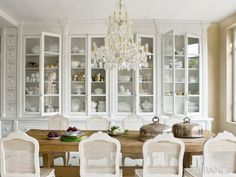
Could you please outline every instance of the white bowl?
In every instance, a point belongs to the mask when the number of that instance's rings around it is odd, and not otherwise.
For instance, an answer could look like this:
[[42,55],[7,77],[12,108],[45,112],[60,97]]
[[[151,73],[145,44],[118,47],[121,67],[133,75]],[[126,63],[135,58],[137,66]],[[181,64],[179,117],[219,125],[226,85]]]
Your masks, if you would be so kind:
[[118,79],[120,82],[129,82],[131,78],[130,76],[119,76]]
[[78,61],[71,61],[71,64],[72,68],[77,68],[80,64],[80,62]]
[[92,100],[91,107],[94,108],[97,106],[97,102],[93,102]]
[[34,54],[39,54],[40,53],[40,49],[38,45],[35,46],[31,48],[31,52]]
[[97,94],[102,94],[103,93],[103,89],[99,88],[95,88],[97,89],[94,89],[94,93]]
[[73,46],[71,50],[72,53],[79,53],[79,48],[77,46]]

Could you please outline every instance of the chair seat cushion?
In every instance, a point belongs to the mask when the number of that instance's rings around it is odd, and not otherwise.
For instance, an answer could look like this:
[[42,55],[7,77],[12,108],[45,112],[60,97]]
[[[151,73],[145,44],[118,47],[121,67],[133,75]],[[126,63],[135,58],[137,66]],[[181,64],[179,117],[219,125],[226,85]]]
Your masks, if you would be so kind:
[[54,174],[55,170],[54,169],[44,168],[40,168],[40,177],[54,177],[55,176],[55,172]]

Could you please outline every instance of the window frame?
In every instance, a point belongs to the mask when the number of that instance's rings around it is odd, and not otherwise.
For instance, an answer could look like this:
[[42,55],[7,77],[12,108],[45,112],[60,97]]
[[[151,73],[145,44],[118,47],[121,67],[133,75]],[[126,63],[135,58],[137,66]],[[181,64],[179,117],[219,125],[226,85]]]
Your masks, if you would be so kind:
[[233,31],[233,35],[232,50],[233,68],[232,67],[233,71],[232,73],[233,75],[232,79],[233,81],[233,85],[232,83],[233,89],[232,87],[233,93],[233,108],[232,110],[233,114],[232,119],[231,121],[235,123],[236,123],[236,27],[234,27]]

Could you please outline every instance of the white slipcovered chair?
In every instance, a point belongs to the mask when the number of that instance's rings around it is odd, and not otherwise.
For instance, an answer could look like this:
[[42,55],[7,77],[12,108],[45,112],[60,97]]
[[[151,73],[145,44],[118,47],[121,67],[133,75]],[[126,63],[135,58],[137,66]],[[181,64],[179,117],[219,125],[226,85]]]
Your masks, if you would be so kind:
[[[123,125],[123,130],[134,131],[139,131],[140,127],[142,127],[144,125],[144,121],[141,117],[135,116],[130,116],[128,117],[123,119],[122,123]],[[133,154],[122,154],[122,164],[125,166],[142,166],[142,155],[138,156]]]
[[183,142],[180,139],[174,138],[173,134],[169,133],[164,133],[159,135],[152,139],[146,141],[143,146],[143,156],[144,160],[143,169],[144,170],[140,169],[135,170],[135,177],[182,177],[183,175],[183,158],[185,150],[185,146]]
[[7,137],[2,139],[0,143],[1,168],[1,177],[55,177],[54,170],[55,169],[47,169],[41,168],[40,170],[39,161],[39,145],[37,140],[29,136],[25,133],[21,132],[13,132]]
[[59,114],[51,117],[48,117],[48,129],[51,130],[67,130],[67,129],[69,126],[69,119]]
[[81,141],[79,145],[80,157],[80,176],[83,177],[121,177],[123,172],[119,169],[120,155],[121,146],[119,141],[111,137],[107,134],[99,131],[99,132],[93,134],[88,138]]
[[86,129],[89,130],[108,130],[109,128],[109,123],[108,119],[105,118],[101,116],[95,116],[88,118],[86,121]]
[[[69,119],[59,114],[57,115],[53,115],[55,116],[48,117],[48,129],[51,130],[67,130],[67,129],[69,126]],[[65,153],[61,152],[63,153],[54,153],[52,159],[53,160],[58,158],[62,158],[63,160],[64,165],[68,166],[69,162],[70,154],[69,152]]]
[[184,176],[187,177],[236,177],[236,137],[231,133],[226,131],[222,133],[219,133],[216,137],[208,139],[204,145],[203,156],[203,166],[200,168],[189,168],[184,170]]

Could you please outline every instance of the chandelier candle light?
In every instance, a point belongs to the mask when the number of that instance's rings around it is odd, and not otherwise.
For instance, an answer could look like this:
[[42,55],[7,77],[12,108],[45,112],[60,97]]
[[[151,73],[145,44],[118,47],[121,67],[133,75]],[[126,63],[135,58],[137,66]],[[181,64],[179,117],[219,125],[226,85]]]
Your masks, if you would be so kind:
[[148,51],[148,44],[141,46],[141,42],[135,42],[133,32],[133,23],[128,14],[125,5],[124,0],[118,0],[116,5],[116,9],[113,13],[108,20],[108,31],[104,41],[105,41],[105,45],[98,48],[96,44],[97,43],[93,43],[93,50],[92,57],[94,61],[100,63],[104,63],[105,68],[108,69],[116,68],[119,70],[131,70],[131,69],[135,70],[139,68],[148,66],[147,57],[150,53]]

